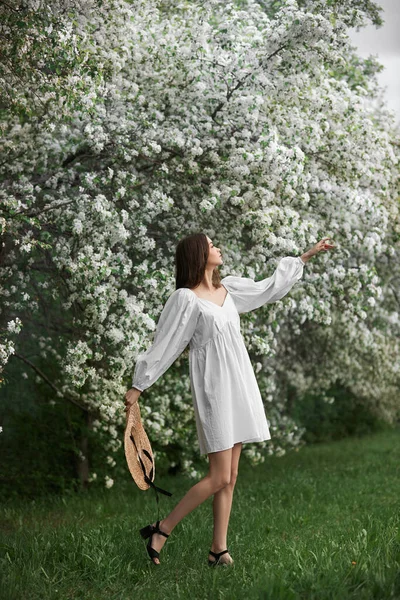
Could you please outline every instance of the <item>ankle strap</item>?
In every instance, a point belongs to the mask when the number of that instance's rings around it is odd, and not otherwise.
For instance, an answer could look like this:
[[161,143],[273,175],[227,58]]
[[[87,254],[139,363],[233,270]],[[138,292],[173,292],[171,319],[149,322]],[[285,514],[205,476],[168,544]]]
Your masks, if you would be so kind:
[[167,534],[161,530],[160,530],[159,526],[160,522],[159,519],[156,523],[156,526],[154,527],[154,531],[166,537],[169,537],[169,534]]
[[224,554],[229,552],[229,550],[227,549],[219,553],[216,553],[210,550],[210,554],[212,554],[215,558],[219,559],[218,558]]

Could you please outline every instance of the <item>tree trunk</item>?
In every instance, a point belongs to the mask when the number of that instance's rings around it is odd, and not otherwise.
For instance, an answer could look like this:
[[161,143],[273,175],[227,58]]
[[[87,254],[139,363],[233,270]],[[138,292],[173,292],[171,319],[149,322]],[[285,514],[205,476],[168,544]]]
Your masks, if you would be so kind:
[[80,449],[83,455],[83,461],[78,458],[77,467],[77,471],[79,482],[80,490],[84,490],[88,489],[89,485],[89,446],[88,431],[90,431],[92,427],[93,417],[92,413],[88,411],[84,413],[85,425],[83,428],[79,444]]

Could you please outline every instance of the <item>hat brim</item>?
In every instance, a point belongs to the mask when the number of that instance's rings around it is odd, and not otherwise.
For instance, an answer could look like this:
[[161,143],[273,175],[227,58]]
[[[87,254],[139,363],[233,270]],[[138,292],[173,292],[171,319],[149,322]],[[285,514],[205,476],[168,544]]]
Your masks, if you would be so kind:
[[125,454],[129,470],[135,482],[140,489],[145,490],[149,488],[150,484],[145,481],[143,469],[140,462],[139,457],[143,463],[147,476],[150,481],[154,481],[155,473],[155,464],[154,457],[150,442],[142,424],[139,403],[135,400],[128,410],[128,414],[124,437],[124,446]]

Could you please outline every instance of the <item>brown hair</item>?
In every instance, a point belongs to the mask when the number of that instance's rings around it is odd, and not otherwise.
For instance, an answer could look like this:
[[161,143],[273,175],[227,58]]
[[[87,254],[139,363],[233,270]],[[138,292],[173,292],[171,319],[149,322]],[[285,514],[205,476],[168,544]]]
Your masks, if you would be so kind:
[[[209,254],[209,244],[206,234],[202,233],[195,233],[182,238],[177,245],[175,255],[175,273],[176,289],[183,288],[194,288],[201,283],[204,277],[206,265]],[[213,271],[212,278],[213,285],[217,288],[221,287],[219,270],[217,266]]]

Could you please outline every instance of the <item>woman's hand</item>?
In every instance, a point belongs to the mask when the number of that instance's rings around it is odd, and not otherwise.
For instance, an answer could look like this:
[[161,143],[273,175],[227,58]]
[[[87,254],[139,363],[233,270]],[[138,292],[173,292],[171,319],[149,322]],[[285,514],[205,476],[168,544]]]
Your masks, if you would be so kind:
[[139,397],[141,393],[140,390],[139,390],[135,388],[131,388],[126,392],[125,397],[124,404],[125,402],[125,409],[124,409],[127,414],[126,415],[128,418],[128,413],[130,408],[134,402],[137,402]]
[[330,250],[335,247],[335,245],[331,243],[327,242],[327,240],[331,240],[333,239],[329,237],[325,237],[316,244],[309,250],[301,256],[301,259],[305,262],[311,258],[313,256],[321,252]]

